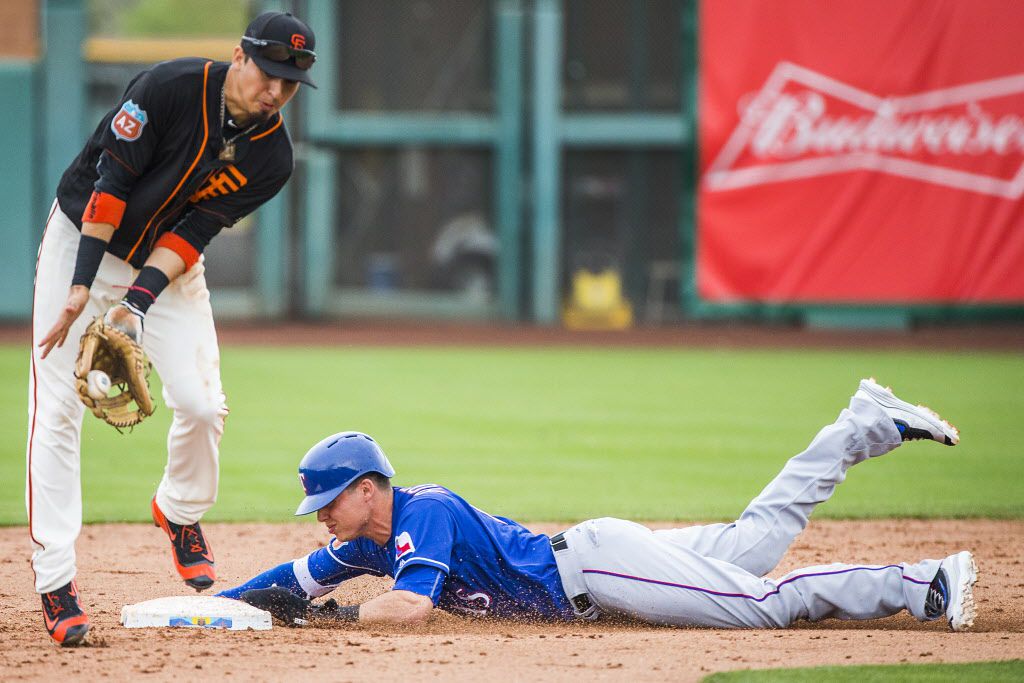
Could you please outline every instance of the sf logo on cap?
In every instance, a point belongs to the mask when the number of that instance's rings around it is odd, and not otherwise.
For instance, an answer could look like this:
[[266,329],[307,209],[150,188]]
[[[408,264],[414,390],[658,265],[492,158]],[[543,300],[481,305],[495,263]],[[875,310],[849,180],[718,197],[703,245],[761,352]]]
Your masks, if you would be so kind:
[[305,37],[301,34],[296,33],[291,36],[291,44],[294,49],[303,49],[305,45]]

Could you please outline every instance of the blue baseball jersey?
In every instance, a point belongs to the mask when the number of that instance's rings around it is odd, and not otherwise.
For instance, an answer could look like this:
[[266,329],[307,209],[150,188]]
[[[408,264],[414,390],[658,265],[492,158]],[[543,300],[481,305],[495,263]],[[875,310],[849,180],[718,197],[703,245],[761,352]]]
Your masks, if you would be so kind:
[[430,597],[437,607],[454,613],[522,619],[571,620],[574,612],[561,583],[548,536],[533,533],[513,520],[485,513],[444,487],[430,484],[405,488],[393,487],[392,536],[383,548],[365,537],[342,543],[336,540],[304,557],[267,571],[242,585],[219,594],[236,599],[245,590],[277,585],[312,598],[330,592],[345,580],[364,574],[395,577],[394,590],[406,590]]

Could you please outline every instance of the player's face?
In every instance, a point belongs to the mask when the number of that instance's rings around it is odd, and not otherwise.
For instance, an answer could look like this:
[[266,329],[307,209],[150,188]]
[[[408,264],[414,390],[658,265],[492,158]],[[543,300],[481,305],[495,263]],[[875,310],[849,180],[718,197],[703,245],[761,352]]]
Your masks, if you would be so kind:
[[234,73],[233,104],[244,112],[246,120],[236,122],[245,125],[268,120],[285,106],[295,94],[299,86],[298,82],[271,76],[258,67],[254,60],[245,58],[245,54],[240,47],[236,47],[233,62]]
[[341,541],[349,541],[364,535],[370,524],[372,508],[367,492],[363,486],[357,485],[342,492],[329,504],[317,512],[317,519],[326,526],[329,532]]

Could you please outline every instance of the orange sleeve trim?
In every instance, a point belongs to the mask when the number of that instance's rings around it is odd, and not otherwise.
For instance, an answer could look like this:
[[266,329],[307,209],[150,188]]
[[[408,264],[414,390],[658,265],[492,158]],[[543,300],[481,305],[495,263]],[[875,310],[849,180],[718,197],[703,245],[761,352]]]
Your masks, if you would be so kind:
[[259,139],[269,135],[282,125],[283,121],[283,117],[279,112],[278,116],[278,120],[276,124],[266,131],[260,134],[251,137],[249,141],[255,141]]
[[126,206],[126,202],[108,193],[94,191],[91,196],[82,215],[82,222],[110,224],[117,229],[121,223]]
[[162,235],[156,242],[155,247],[163,247],[169,249],[182,258],[186,266],[186,270],[190,269],[199,259],[199,251],[184,239],[175,233],[167,232]]

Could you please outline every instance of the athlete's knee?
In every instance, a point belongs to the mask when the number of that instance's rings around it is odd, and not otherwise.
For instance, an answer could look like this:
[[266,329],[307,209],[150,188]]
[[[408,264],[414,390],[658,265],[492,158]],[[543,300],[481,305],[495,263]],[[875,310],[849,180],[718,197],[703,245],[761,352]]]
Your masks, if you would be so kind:
[[181,401],[174,406],[175,421],[181,424],[203,429],[210,429],[219,434],[223,432],[226,417],[229,411],[227,407],[224,394],[214,396],[195,396],[187,400]]

